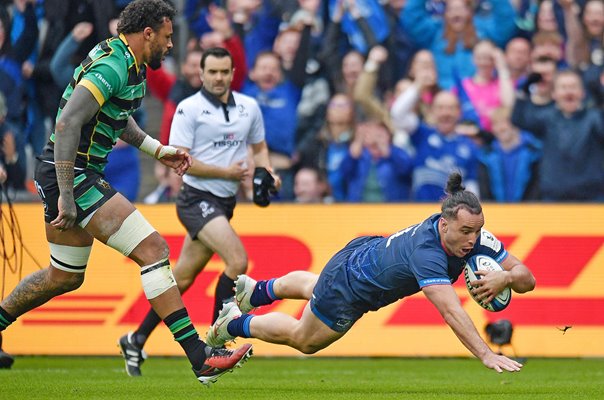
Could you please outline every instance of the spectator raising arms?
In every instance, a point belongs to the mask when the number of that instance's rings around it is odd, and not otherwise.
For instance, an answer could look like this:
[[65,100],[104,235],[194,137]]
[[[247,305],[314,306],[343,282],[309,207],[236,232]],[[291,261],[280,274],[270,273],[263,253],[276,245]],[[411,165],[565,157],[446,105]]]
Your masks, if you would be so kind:
[[472,49],[478,39],[489,39],[502,48],[512,36],[515,30],[514,18],[515,12],[511,5],[509,0],[491,0],[492,12],[485,17],[478,18],[474,16],[471,0],[447,0],[445,14],[443,20],[432,18],[426,10],[426,0],[409,0],[402,17],[402,24],[419,47],[431,50],[435,58],[438,71],[438,82],[441,88],[448,89],[454,85],[456,78],[462,79],[471,76],[474,72],[474,66],[472,62]]
[[462,119],[467,120],[476,116],[479,121],[472,121],[479,124],[480,128],[488,131],[492,130],[490,117],[493,110],[499,106],[512,107],[514,100],[514,87],[505,60],[503,52],[490,41],[482,40],[477,43],[473,50],[473,60],[476,67],[476,72],[472,77],[463,79],[456,88],[462,104]]
[[411,67],[407,78],[398,83],[395,92],[396,96],[390,110],[395,132],[394,142],[401,147],[408,139],[404,138],[417,129],[420,121],[431,123],[434,121],[429,113],[435,94],[440,91],[437,82],[437,72],[433,54],[428,50],[420,50],[415,55],[412,61]]
[[571,71],[562,71],[555,76],[552,95],[556,105],[550,105],[539,113],[531,112],[531,108],[526,106],[528,100],[522,96],[517,99],[512,116],[512,122],[519,127],[532,132],[543,141],[543,153],[539,176],[540,189],[543,201],[604,201],[604,128],[601,114],[598,110],[583,106],[584,90],[580,75]]

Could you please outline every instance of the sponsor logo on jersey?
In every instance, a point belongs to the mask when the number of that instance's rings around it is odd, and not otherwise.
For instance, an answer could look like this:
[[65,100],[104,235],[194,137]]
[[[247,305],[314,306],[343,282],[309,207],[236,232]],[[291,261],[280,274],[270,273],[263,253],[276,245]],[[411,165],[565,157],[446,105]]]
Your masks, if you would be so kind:
[[108,89],[109,93],[112,93],[113,90],[111,84],[99,73],[97,72],[93,75]]
[[230,133],[228,134],[224,134],[222,140],[216,141],[213,142],[213,146],[216,148],[227,147],[236,147],[240,146],[243,142],[243,140],[240,140],[236,139],[236,135],[234,133]]
[[490,248],[494,251],[498,253],[501,248],[501,242],[492,234],[488,231],[484,229],[481,230],[480,243],[482,245]]
[[100,45],[101,44],[97,44],[89,51],[88,56],[92,58],[94,57],[95,53],[101,50]]

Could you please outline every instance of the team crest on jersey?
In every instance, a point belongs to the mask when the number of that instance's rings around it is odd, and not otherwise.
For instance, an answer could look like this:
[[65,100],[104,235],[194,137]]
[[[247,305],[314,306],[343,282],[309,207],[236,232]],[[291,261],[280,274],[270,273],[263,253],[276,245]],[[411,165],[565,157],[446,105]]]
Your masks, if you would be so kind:
[[247,117],[249,115],[244,106],[240,104],[240,105],[237,106],[240,118],[241,117]]
[[109,190],[110,188],[110,186],[108,182],[101,178],[98,178],[97,180],[97,184],[102,188],[106,190]]

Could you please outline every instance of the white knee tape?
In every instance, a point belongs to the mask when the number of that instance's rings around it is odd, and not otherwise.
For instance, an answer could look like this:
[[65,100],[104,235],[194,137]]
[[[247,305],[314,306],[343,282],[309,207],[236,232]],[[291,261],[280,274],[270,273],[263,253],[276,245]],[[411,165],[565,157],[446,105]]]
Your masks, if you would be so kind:
[[127,257],[141,242],[155,231],[155,230],[137,209],[123,221],[123,222],[118,231],[111,235],[107,241],[107,245],[119,251]]
[[90,254],[92,246],[79,247],[60,245],[53,243],[49,243],[50,251],[51,265],[58,269],[68,272],[75,273],[84,273],[85,271]]
[[176,285],[176,282],[171,269],[170,264],[168,259],[166,259],[154,264],[141,267],[141,276],[143,289],[148,300],[159,296],[167,290]]

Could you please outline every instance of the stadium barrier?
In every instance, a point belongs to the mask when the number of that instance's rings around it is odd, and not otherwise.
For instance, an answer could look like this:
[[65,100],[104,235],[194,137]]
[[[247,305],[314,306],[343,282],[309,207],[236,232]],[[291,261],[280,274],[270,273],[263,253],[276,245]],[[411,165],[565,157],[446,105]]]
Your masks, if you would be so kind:
[[[511,321],[514,327],[511,349],[503,348],[505,354],[514,351],[519,356],[574,357],[604,357],[604,205],[559,205],[549,204],[497,205],[485,204],[486,229],[499,237],[510,251],[525,262],[533,271],[537,279],[537,290],[524,295],[514,294],[510,306],[499,314],[486,311],[470,300],[461,276],[455,286],[463,305],[485,338],[484,328],[487,323],[503,318]],[[4,348],[14,354],[83,355],[117,355],[116,341],[124,333],[135,328],[148,309],[140,282],[140,274],[137,265],[112,249],[96,243],[93,248],[84,285],[77,291],[60,296],[19,318],[4,335]],[[373,234],[388,235],[422,220],[440,209],[437,204],[413,205],[272,205],[266,209],[244,204],[237,207],[233,223],[249,253],[249,274],[257,279],[279,276],[289,271],[300,269],[319,272],[332,255],[355,236]],[[432,305],[420,293],[366,316],[358,322],[344,338],[317,354],[324,356],[468,356],[468,352],[459,342]],[[17,204],[15,208],[25,244],[32,257],[23,252],[23,276],[37,269],[35,260],[44,267],[48,264],[48,248],[44,233],[42,207],[36,204]],[[204,335],[210,321],[213,302],[213,288],[223,268],[221,261],[215,256],[184,298],[190,314],[200,334]],[[140,210],[169,243],[173,265],[178,257],[185,232],[178,221],[173,205],[141,206]],[[180,355],[182,351],[162,324],[150,338],[146,350],[153,355]],[[300,355],[295,349],[254,341],[257,355],[276,356]],[[260,310],[301,314],[305,302],[283,301]],[[4,265],[4,297],[14,286],[20,277]],[[10,246],[6,246],[5,253],[11,253]]]

